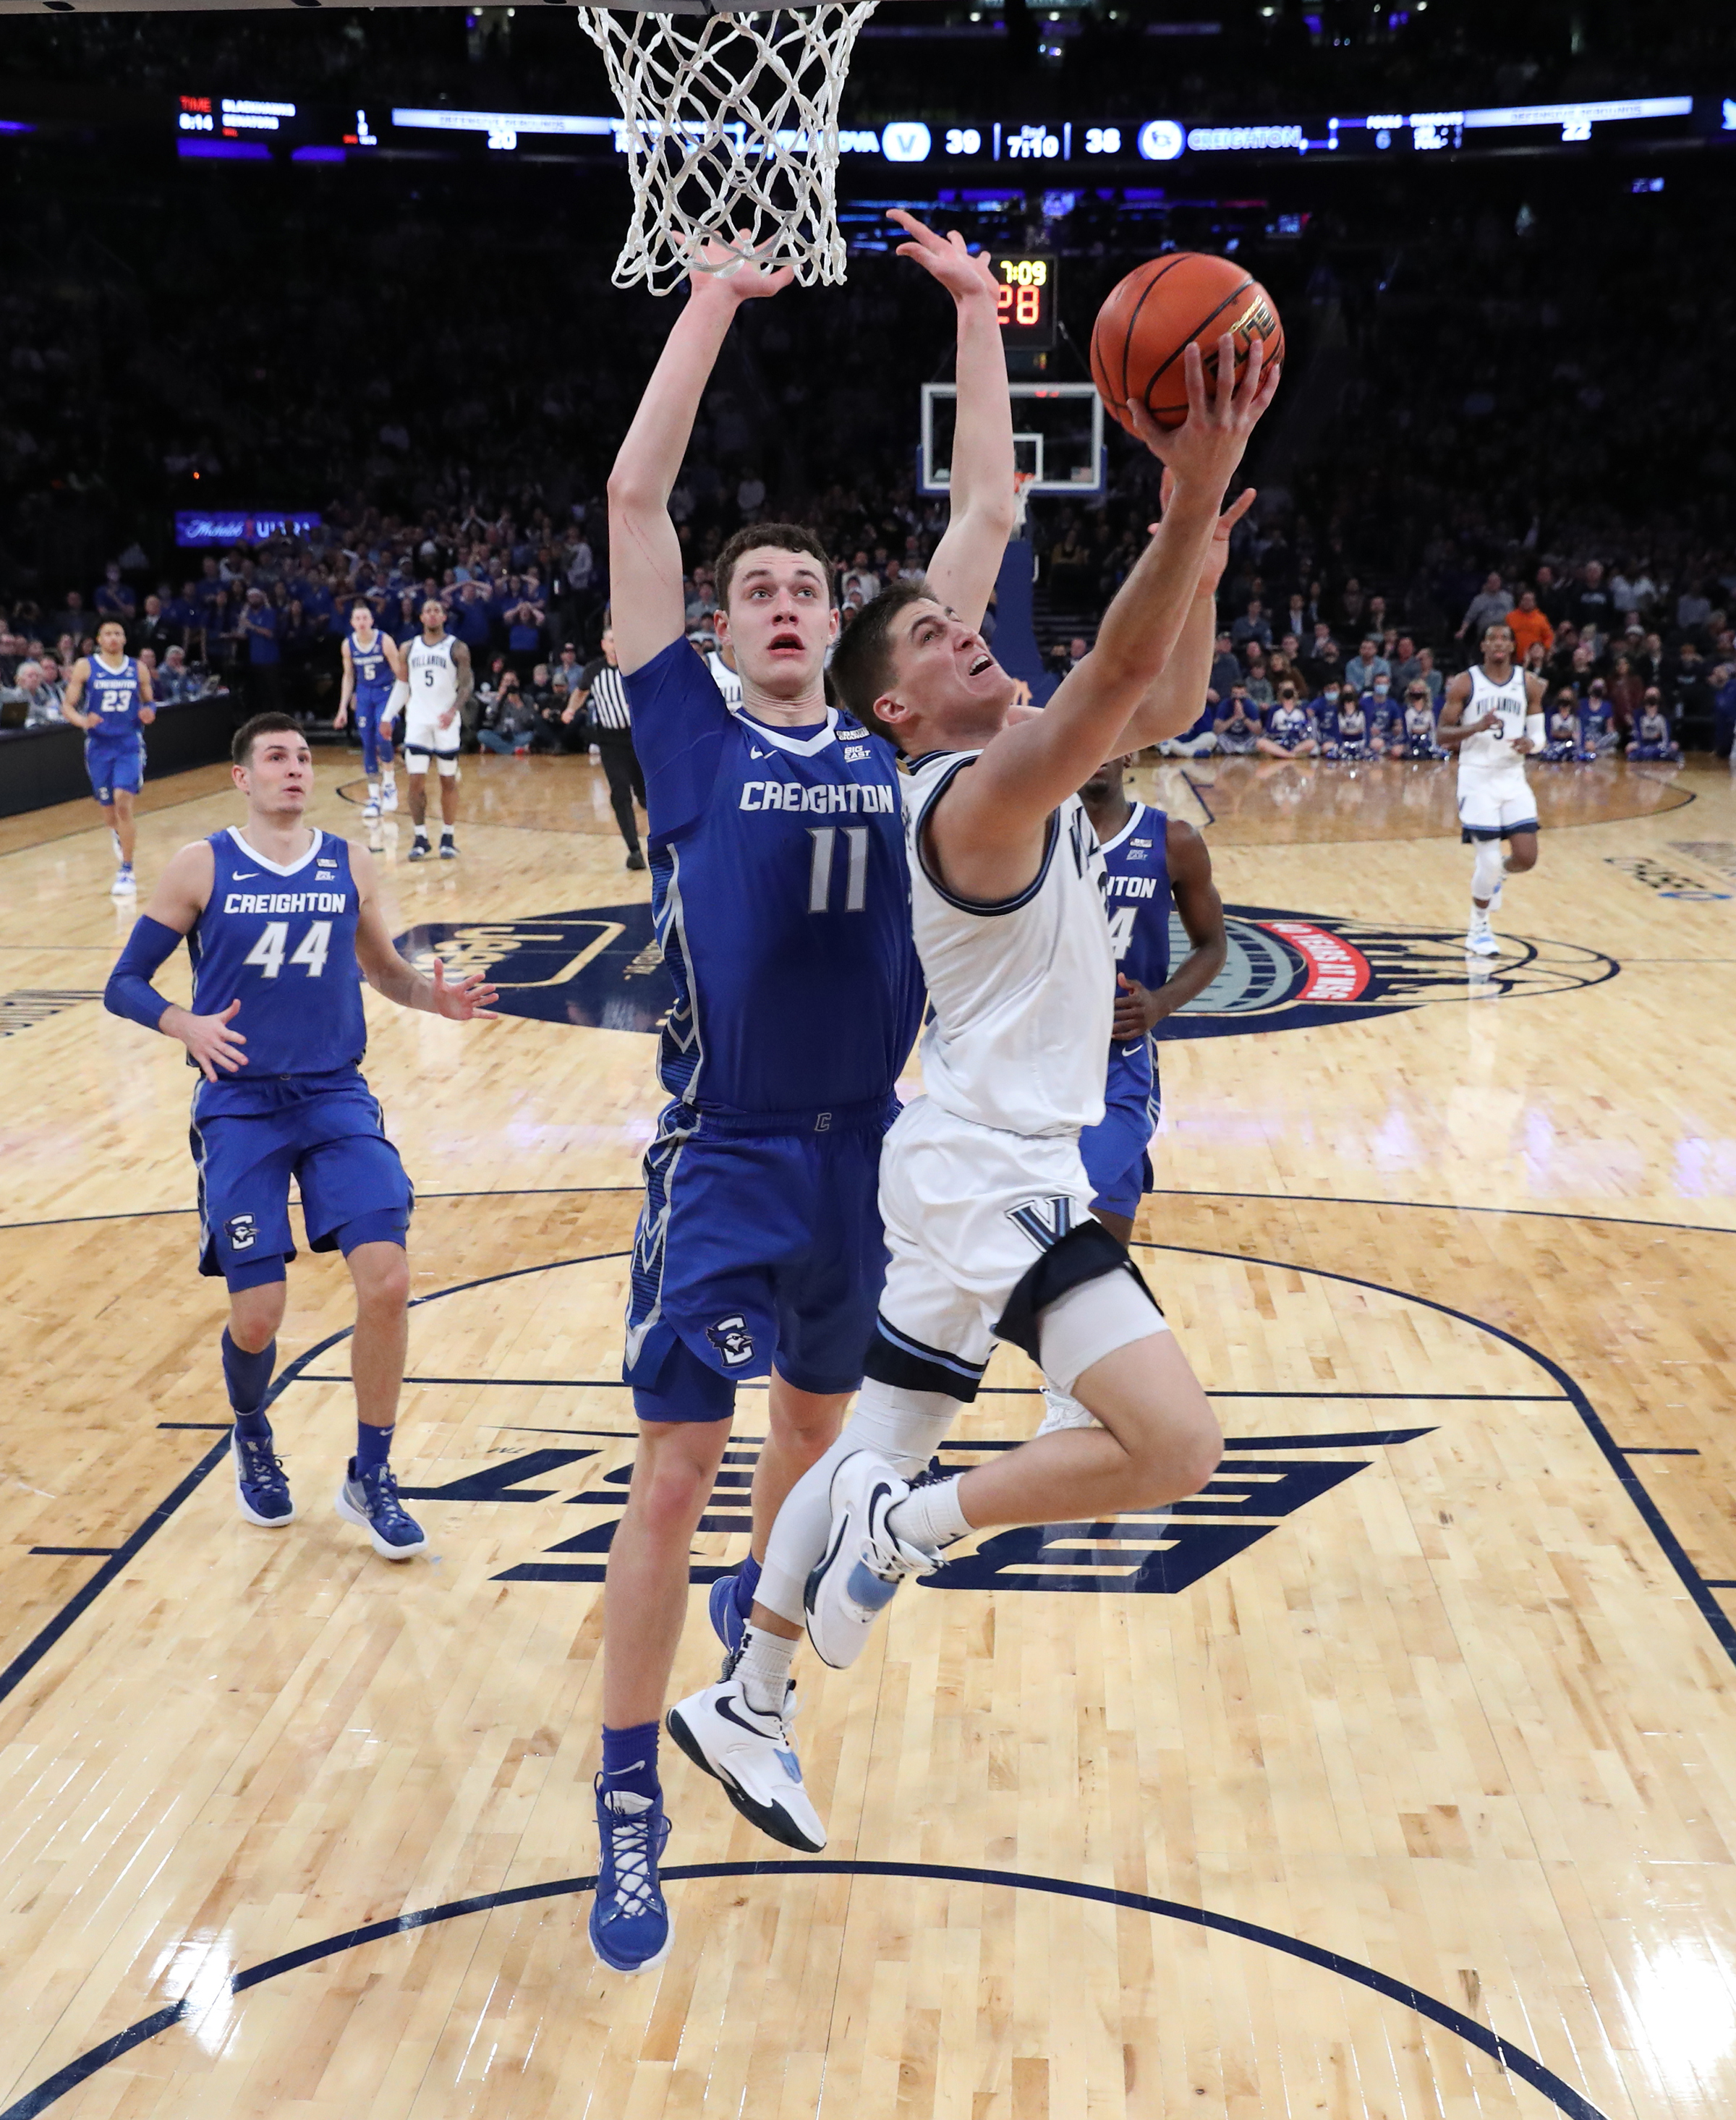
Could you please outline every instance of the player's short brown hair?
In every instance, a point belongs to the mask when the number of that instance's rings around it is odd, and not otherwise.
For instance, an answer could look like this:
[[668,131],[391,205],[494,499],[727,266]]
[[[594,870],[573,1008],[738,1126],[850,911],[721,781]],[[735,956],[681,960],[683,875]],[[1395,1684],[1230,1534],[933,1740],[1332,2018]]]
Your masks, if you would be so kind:
[[714,564],[717,606],[727,612],[729,593],[734,572],[744,554],[756,549],[770,548],[809,556],[817,561],[823,573],[830,602],[832,562],[817,534],[803,526],[787,523],[764,523],[745,525],[726,540]]
[[264,735],[277,732],[303,733],[300,723],[291,715],[280,711],[269,711],[255,715],[245,722],[235,733],[232,742],[231,755],[234,765],[245,768],[249,765],[252,750],[257,739]]
[[874,715],[874,702],[887,691],[894,679],[891,629],[900,614],[916,602],[938,602],[922,577],[908,577],[891,584],[865,605],[849,622],[840,636],[828,673],[840,703],[860,723],[898,746],[899,737]]

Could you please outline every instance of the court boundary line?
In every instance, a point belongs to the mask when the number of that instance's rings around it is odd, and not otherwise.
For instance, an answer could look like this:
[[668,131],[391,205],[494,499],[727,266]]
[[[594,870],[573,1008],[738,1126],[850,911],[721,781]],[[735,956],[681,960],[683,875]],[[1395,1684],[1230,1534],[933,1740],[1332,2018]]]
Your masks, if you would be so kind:
[[[1594,1225],[1667,1230],[1686,1233],[1736,1236],[1736,1225],[1701,1225],[1641,1217],[1623,1217],[1577,1211],[1353,1196],[1319,1195],[1157,1187],[1146,1197],[1157,1198],[1274,1202],[1398,1208],[1423,1212],[1512,1216],[1589,1223]],[[418,1192],[418,1202],[617,1194],[642,1195],[642,1183],[567,1187],[517,1187],[491,1190]],[[11,1231],[76,1225],[102,1221],[197,1214],[196,1206],[142,1210],[115,1210],[86,1215],[0,1223],[0,1235]]]
[[[909,1880],[979,1885],[1067,1898],[1181,1923],[1278,1951],[1368,1990],[1448,2031],[1544,2096],[1568,2120],[1608,2120],[1598,2107],[1538,2058],[1462,2011],[1356,1959],[1232,1915],[1127,1890],[1023,1872],[939,1864],[822,1858],[670,1866],[660,1873],[668,1881],[813,1876]],[[225,1992],[229,1997],[343,1952],[450,1920],[593,1891],[595,1875],[512,1887],[418,1909],[296,1948],[233,1974]],[[88,2050],[27,2091],[0,2113],[0,2120],[32,2120],[110,2063],[174,2026],[205,2014],[185,1999],[158,2010]]]

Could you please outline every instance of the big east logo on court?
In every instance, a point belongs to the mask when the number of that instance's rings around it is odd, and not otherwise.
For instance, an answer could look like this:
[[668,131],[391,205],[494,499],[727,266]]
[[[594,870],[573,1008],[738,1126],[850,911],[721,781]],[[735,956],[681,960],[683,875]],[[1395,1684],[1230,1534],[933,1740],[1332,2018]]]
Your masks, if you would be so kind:
[[[1620,970],[1616,960],[1581,945],[1504,935],[1501,956],[1468,967],[1462,932],[1324,917],[1279,909],[1226,905],[1227,960],[1213,984],[1159,1028],[1165,1041],[1316,1027],[1495,993],[1513,997],[1566,991],[1603,983]],[[398,938],[398,947],[417,960],[437,948],[452,974],[483,972],[499,987],[500,1011],[556,1024],[654,1033],[675,997],[653,931],[650,906],[641,902],[491,922],[427,923]],[[1180,962],[1192,945],[1172,911],[1172,961]]]

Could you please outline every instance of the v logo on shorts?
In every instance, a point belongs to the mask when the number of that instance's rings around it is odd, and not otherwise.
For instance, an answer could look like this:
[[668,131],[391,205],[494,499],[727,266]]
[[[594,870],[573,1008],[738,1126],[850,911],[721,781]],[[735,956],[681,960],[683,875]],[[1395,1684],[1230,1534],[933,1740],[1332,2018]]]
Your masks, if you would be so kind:
[[1040,1250],[1046,1251],[1069,1234],[1073,1227],[1073,1201],[1063,1195],[1027,1202],[1007,1211],[1008,1216]]

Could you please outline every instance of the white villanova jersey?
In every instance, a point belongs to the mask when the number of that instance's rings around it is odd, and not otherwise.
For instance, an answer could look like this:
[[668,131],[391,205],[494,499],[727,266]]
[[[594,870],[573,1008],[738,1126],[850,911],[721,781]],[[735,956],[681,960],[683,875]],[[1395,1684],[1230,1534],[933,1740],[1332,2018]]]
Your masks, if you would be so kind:
[[740,709],[743,704],[742,682],[738,672],[729,667],[718,649],[709,650],[706,656],[707,666],[727,706],[733,711]]
[[456,701],[458,681],[454,638],[447,635],[431,644],[419,633],[409,645],[407,667],[409,692],[408,716],[420,725],[435,721],[451,709]]
[[[1479,664],[1470,667],[1471,695],[1461,719],[1468,724],[1492,710],[1500,716],[1498,726],[1468,737],[1459,748],[1459,775],[1499,774],[1524,777],[1525,756],[1512,749],[1515,741],[1526,734],[1529,711],[1524,671],[1515,667],[1505,684],[1496,686]],[[1541,728],[1529,732],[1540,740]]]
[[915,938],[934,1012],[921,1047],[926,1094],[942,1110],[980,1125],[1026,1137],[1068,1137],[1101,1120],[1115,988],[1115,961],[1105,904],[1105,860],[1078,797],[1069,796],[1050,819],[1041,870],[1028,887],[1012,900],[980,907],[954,895],[935,877],[923,855],[922,830],[929,811],[959,772],[970,769],[980,752],[933,752],[914,763],[906,815]]

